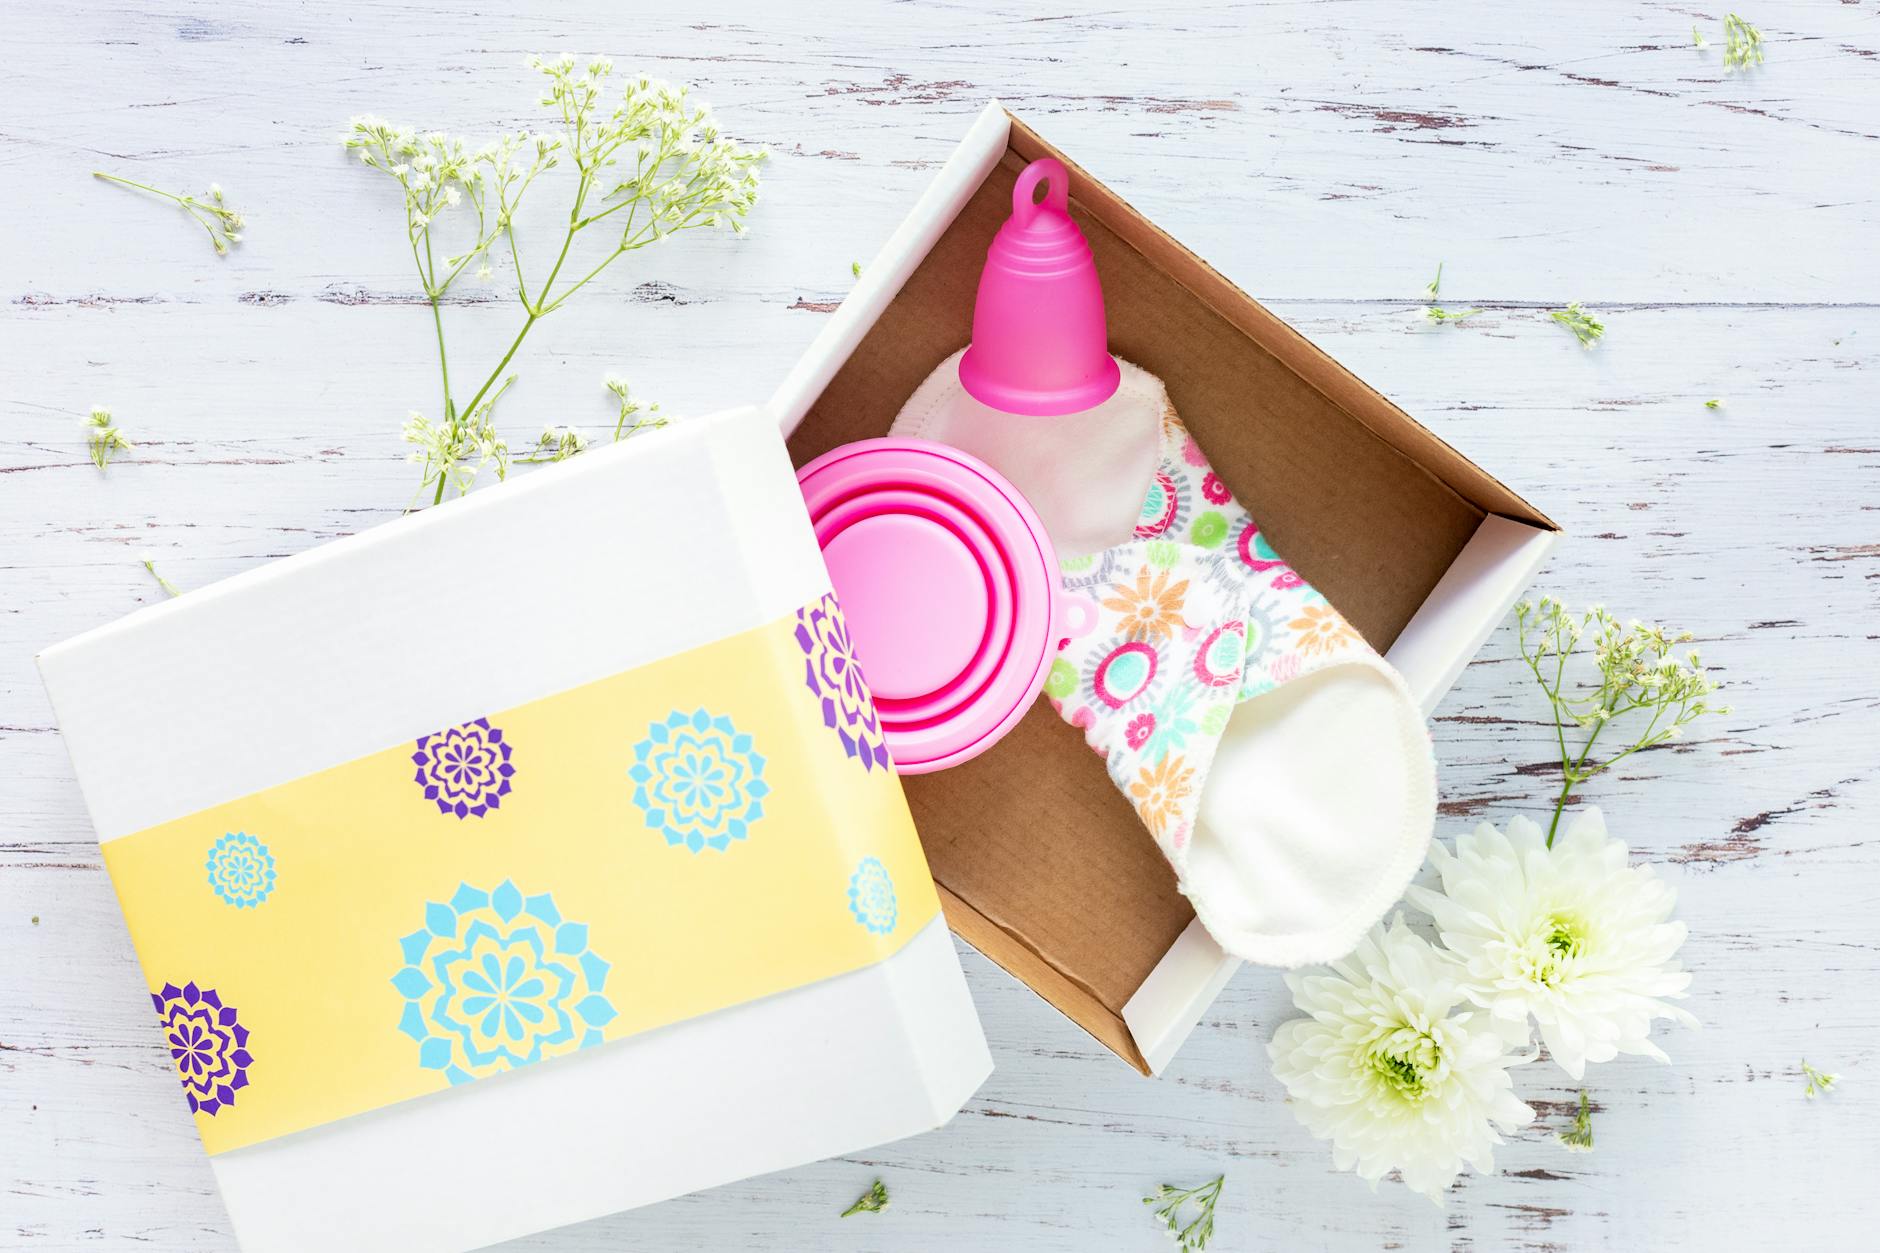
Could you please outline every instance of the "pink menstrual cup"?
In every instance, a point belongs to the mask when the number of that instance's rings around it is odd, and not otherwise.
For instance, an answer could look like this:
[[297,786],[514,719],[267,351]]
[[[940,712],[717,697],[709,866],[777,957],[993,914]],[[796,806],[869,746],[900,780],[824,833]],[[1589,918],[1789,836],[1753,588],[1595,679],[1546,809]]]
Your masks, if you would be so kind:
[[1040,690],[1059,643],[1059,585],[1054,552],[1038,516],[1011,483],[978,459],[940,443],[910,439],[874,439],[838,447],[804,466],[797,475],[863,674],[873,692],[889,752],[902,773],[926,773],[967,760],[988,748],[1018,721]]
[[[959,363],[959,378],[966,392],[987,406],[1007,413],[1036,416],[1062,415],[1092,408],[1110,397],[1120,384],[1120,368],[1108,352],[1106,319],[1101,287],[1089,246],[1068,214],[1068,174],[1061,162],[1047,158],[1032,162],[1019,175],[1014,188],[1012,213],[991,244],[978,288],[971,344]],[[1040,182],[1047,184],[1042,202],[1033,199]]]

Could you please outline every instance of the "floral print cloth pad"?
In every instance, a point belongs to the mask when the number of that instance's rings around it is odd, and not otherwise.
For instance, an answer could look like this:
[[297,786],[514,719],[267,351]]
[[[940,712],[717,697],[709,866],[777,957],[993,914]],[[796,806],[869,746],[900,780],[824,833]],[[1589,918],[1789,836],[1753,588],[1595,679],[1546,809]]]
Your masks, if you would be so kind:
[[[1060,563],[1066,590],[1090,601],[1096,626],[1065,644],[1046,681],[1046,694],[1061,716],[1082,732],[1175,869],[1202,922],[1228,951],[1268,964],[1291,965],[1340,957],[1395,900],[1423,855],[1433,821],[1434,781],[1427,736],[1404,682],[1330,605],[1273,550],[1250,513],[1236,501],[1165,400],[1159,458],[1132,542]],[[1326,901],[1348,901],[1347,915],[1302,926],[1295,919],[1266,925],[1272,911],[1225,882],[1198,882],[1190,853],[1217,750],[1238,706],[1332,667],[1356,665],[1372,672],[1388,692],[1383,743],[1408,755],[1403,798],[1393,792],[1383,800],[1384,844],[1357,855],[1383,864],[1355,869],[1364,881],[1323,885]],[[1241,848],[1208,857],[1209,875],[1226,881],[1228,866],[1260,865],[1261,849]],[[1235,816],[1213,838],[1261,839]],[[1312,866],[1288,865],[1276,878],[1312,876]],[[1328,852],[1346,833],[1323,830]],[[1311,828],[1311,816],[1289,826]]]

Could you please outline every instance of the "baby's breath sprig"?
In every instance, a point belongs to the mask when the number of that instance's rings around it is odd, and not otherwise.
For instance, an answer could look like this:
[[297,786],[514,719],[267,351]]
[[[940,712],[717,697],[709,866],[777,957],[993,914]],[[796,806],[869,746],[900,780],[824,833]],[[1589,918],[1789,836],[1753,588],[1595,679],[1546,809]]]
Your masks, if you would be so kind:
[[[618,403],[618,414],[612,442],[619,442],[646,431],[665,426],[668,419],[658,415],[659,405],[646,403],[632,397],[630,385],[626,379],[616,374],[608,374],[604,380],[605,387]],[[591,441],[575,427],[547,424],[535,445],[527,454],[512,460],[525,464],[558,462],[566,460],[586,450]]]
[[[494,460],[500,472],[509,462],[486,451],[495,441],[489,416],[505,372],[532,327],[628,253],[696,227],[727,227],[740,234],[757,199],[758,167],[768,150],[746,150],[723,134],[708,105],[689,100],[688,89],[643,76],[628,84],[621,101],[609,112],[601,101],[613,62],[599,57],[582,64],[566,54],[552,59],[532,58],[529,65],[548,81],[539,103],[559,122],[560,135],[509,134],[473,151],[463,140],[435,132],[423,134],[370,117],[356,118],[343,142],[366,164],[397,181],[404,201],[407,239],[432,312],[443,388],[443,421],[415,430],[408,422],[405,438],[423,448],[424,486],[440,501],[448,488],[467,491],[483,463]],[[499,362],[461,405],[452,387],[442,313],[444,294],[473,261],[480,279],[494,276],[489,260],[500,244],[514,271],[515,293],[525,319]],[[532,282],[515,227],[516,210],[538,176],[565,161],[574,167],[575,182],[565,231],[547,272]],[[444,216],[465,203],[476,214],[475,233],[463,250],[451,254],[434,234]],[[604,222],[608,246],[581,276],[563,278],[578,236]]]
[[1606,328],[1603,323],[1583,308],[1580,302],[1574,300],[1565,309],[1552,311],[1549,317],[1573,333],[1583,347],[1590,348],[1604,336]]
[[528,454],[513,460],[523,463],[552,463],[564,461],[586,450],[588,443],[586,436],[572,426],[558,426],[551,424],[545,426],[534,447]]
[[1728,13],[1724,19],[1725,46],[1724,63],[1726,70],[1747,69],[1753,65],[1761,65],[1764,60],[1761,31],[1754,26],[1747,23],[1735,13]]
[[111,411],[94,405],[86,422],[86,433],[88,452],[94,464],[102,474],[118,452],[129,450],[133,446],[122,434],[114,423]]
[[181,590],[156,569],[154,557],[148,554],[142,554],[139,561],[167,595],[173,598],[181,595]]
[[659,414],[659,403],[646,403],[632,397],[629,381],[617,374],[607,374],[603,384],[618,402],[618,414],[613,438],[616,443],[645,431],[659,428],[667,425],[667,419]]
[[511,459],[507,441],[496,432],[493,416],[496,403],[516,380],[512,374],[485,400],[456,422],[434,423],[416,411],[410,412],[401,433],[402,440],[414,447],[406,459],[423,467],[423,476],[412,505],[433,482],[440,484],[433,501],[441,500],[443,485],[454,486],[460,494],[466,492],[485,466],[492,467],[498,481],[505,480]]
[[205,229],[218,256],[226,256],[232,246],[241,242],[245,222],[243,215],[229,208],[220,184],[211,183],[201,199],[190,195],[173,193],[126,178],[94,170],[93,177],[135,189],[172,201],[182,208]]
[[847,1217],[862,1213],[879,1213],[889,1205],[889,1194],[882,1180],[878,1179],[855,1202],[841,1213],[840,1217]]
[[[1145,1204],[1151,1206],[1156,1217],[1165,1223],[1169,1232],[1185,1253],[1198,1253],[1206,1248],[1213,1233],[1215,1212],[1224,1181],[1224,1174],[1194,1188],[1183,1189],[1166,1183],[1159,1186],[1155,1194],[1141,1198]],[[1181,1219],[1183,1207],[1191,1202],[1197,1206],[1195,1217],[1183,1225]]]
[[1831,1092],[1841,1076],[1837,1074],[1824,1072],[1811,1065],[1804,1059],[1801,1063],[1801,1070],[1807,1082],[1805,1098],[1811,1100]]
[[[1600,605],[1578,616],[1553,597],[1542,597],[1537,604],[1523,600],[1515,606],[1519,651],[1552,704],[1563,777],[1547,839],[1550,848],[1571,789],[1633,754],[1664,744],[1680,736],[1687,725],[1705,714],[1728,715],[1730,707],[1708,703],[1718,684],[1703,670],[1700,653],[1693,648],[1680,655],[1674,650],[1694,639],[1690,632],[1675,633],[1634,620],[1627,627]],[[1591,761],[1593,747],[1609,724],[1634,713],[1648,716],[1633,742],[1603,761]],[[1586,637],[1599,682],[1589,691],[1573,683],[1567,664]],[[1569,726],[1587,733],[1576,753],[1566,741]]]
[[1459,322],[1483,311],[1474,307],[1461,311],[1450,311],[1435,303],[1439,295],[1443,266],[1440,261],[1435,276],[1426,287],[1426,293],[1429,301],[1424,308],[1425,317],[1434,323]]
[[1593,1151],[1594,1141],[1592,1122],[1592,1111],[1588,1094],[1583,1088],[1579,1093],[1579,1104],[1572,1125],[1558,1135],[1558,1139],[1570,1152],[1587,1153]]

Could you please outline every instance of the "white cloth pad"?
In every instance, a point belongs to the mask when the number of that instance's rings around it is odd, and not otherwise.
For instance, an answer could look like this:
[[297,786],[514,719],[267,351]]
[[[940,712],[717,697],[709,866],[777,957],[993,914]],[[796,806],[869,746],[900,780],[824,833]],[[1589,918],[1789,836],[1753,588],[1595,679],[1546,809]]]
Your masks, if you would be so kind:
[[940,440],[973,453],[1006,474],[1032,501],[1058,549],[1067,594],[1086,598],[1094,628],[1065,643],[1045,690],[1064,719],[1081,729],[1172,865],[1199,918],[1225,950],[1251,961],[1282,967],[1316,963],[1344,956],[1400,896],[1425,855],[1436,812],[1433,754],[1418,708],[1402,679],[1266,542],[1250,514],[1236,502],[1175,414],[1160,379],[1124,361],[1118,393],[1098,408],[1054,419],[1007,415],[973,401],[958,385],[957,356],[941,363],[904,407],[891,434]]

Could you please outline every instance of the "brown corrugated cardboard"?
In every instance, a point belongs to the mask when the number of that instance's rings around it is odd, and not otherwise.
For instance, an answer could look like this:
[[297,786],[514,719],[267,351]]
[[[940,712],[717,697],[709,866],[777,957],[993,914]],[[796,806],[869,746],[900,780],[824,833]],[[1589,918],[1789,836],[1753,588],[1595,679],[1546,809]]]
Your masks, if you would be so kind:
[[[1071,212],[1093,249],[1105,287],[1112,351],[1163,378],[1178,412],[1234,494],[1249,505],[1275,547],[1381,651],[1387,649],[1490,513],[1553,530],[1553,524],[1218,274],[1014,118],[1006,153],[810,408],[789,443],[797,465],[845,442],[884,435],[902,403],[939,361],[968,342],[978,276],[986,248],[1008,213],[1015,175],[1032,159],[1055,156],[1072,169]],[[1095,757],[1042,700],[1006,739],[975,761],[905,783],[952,928],[1135,1066],[1148,1068],[1121,1017],[1122,1007],[1194,917],[1169,868]]]

